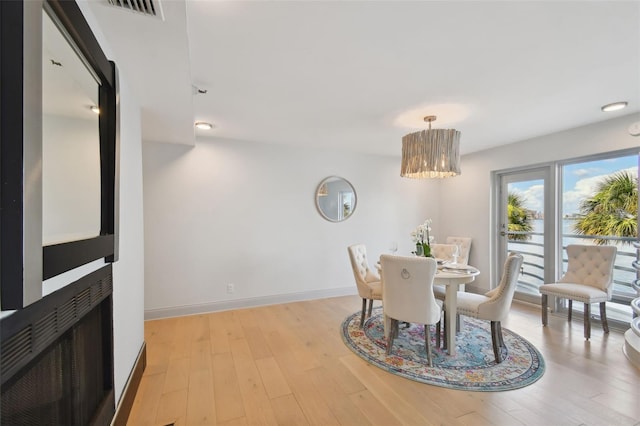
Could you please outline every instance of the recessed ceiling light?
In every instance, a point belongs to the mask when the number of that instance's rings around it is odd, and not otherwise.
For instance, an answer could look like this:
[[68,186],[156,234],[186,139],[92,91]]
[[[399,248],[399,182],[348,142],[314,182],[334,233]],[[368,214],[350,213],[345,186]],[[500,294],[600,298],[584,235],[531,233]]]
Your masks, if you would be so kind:
[[213,124],[206,122],[195,122],[195,127],[199,129],[206,130],[210,130],[214,127]]
[[100,111],[99,107],[94,105],[95,106],[90,106],[90,110],[95,113],[98,114],[100,113]]
[[628,104],[628,102],[624,101],[620,102],[617,102],[608,104],[601,107],[601,111],[607,112],[616,111],[625,108]]

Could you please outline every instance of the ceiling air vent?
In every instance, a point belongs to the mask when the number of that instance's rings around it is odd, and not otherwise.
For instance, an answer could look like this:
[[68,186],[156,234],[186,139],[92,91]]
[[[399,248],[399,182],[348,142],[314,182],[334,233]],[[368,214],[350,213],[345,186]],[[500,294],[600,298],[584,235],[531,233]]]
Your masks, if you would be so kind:
[[162,12],[160,4],[160,0],[106,0],[110,5],[127,10],[156,18],[163,19]]

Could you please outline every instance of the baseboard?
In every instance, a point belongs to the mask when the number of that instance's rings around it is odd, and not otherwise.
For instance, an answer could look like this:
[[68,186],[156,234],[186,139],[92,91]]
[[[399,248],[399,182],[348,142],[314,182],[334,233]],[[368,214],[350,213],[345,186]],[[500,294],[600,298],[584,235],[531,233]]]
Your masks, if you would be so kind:
[[144,370],[146,367],[146,342],[143,343],[133,368],[128,379],[111,424],[111,426],[126,426],[135,398]]
[[489,290],[470,284],[472,283],[469,283],[465,284],[465,291],[467,292],[479,294],[483,294],[487,292]]
[[357,288],[353,286],[294,293],[230,300],[191,305],[186,305],[173,307],[145,310],[144,316],[145,320],[149,320],[206,313],[229,310],[301,301],[343,296],[357,294]]

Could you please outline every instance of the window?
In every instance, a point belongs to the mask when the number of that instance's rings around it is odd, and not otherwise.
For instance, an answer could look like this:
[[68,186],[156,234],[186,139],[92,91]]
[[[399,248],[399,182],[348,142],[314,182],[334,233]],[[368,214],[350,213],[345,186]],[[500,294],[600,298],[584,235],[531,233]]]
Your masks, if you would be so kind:
[[[605,244],[616,245],[618,249],[614,272],[613,298],[607,305],[609,318],[627,323],[631,317],[630,301],[637,296],[631,283],[639,277],[631,264],[638,258],[638,253],[631,243],[638,239],[638,173],[639,151],[628,151],[612,153],[496,173],[496,183],[499,196],[497,244],[499,254],[496,265],[502,265],[507,253],[513,251],[523,254],[524,260],[515,297],[522,300],[539,303],[538,286],[546,282],[553,282],[566,271],[566,254],[564,248],[569,244]],[[579,304],[574,304],[574,310],[583,309]],[[560,304],[555,308],[564,309],[564,305]]]
[[[618,249],[614,270],[614,279],[611,315],[622,320],[624,316],[631,313],[629,302],[637,295],[631,284],[637,278],[635,269],[630,265],[637,257],[637,251],[632,244],[638,237],[638,155],[636,154],[561,164],[562,187],[561,198],[561,244],[563,248],[570,244],[602,244],[615,245]],[[563,258],[562,271],[566,271],[566,262]]]

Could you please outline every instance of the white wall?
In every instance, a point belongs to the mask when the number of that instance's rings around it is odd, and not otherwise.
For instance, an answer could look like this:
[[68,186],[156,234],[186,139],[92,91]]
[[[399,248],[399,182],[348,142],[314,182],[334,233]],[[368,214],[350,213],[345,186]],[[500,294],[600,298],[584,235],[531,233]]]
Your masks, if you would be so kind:
[[[120,133],[120,155],[119,214],[120,238],[119,242],[120,258],[113,266],[114,275],[113,292],[114,326],[114,385],[116,402],[118,403],[133,366],[144,341],[144,321],[143,317],[144,295],[144,258],[142,172],[142,160],[140,114],[139,104],[127,82],[126,70],[120,69],[120,106],[121,110]],[[86,3],[80,0],[79,5],[108,58],[118,63],[117,52],[113,52]]]
[[92,113],[96,119],[90,120],[47,114],[43,114],[43,148],[42,173],[43,245],[47,245],[99,236],[100,230],[100,161],[98,116]]
[[[483,271],[474,286],[482,289],[491,287],[489,257],[490,171],[638,146],[638,139],[629,136],[626,129],[636,117],[628,116],[464,156],[461,176],[443,180],[409,180],[399,177],[399,158],[225,140],[199,140],[195,147],[150,143],[143,144],[145,225],[145,318],[153,318],[355,292],[346,250],[349,244],[360,242],[367,244],[371,265],[388,249],[389,241],[398,241],[400,254],[413,250],[409,233],[426,218],[433,218],[433,232],[439,242],[449,235],[472,236],[473,246],[470,262]],[[314,191],[321,180],[328,175],[342,176],[354,184],[358,197],[358,206],[353,216],[343,223],[331,223],[321,218],[314,205]],[[235,294],[226,293],[227,283],[235,284]]]
[[140,118],[140,109],[129,88],[121,77],[120,97],[121,103],[120,157],[119,236],[119,259],[114,265],[114,354],[116,402],[118,401],[144,341],[144,241],[141,137]]
[[[392,241],[398,241],[399,253],[409,254],[413,249],[410,232],[428,217],[433,218],[436,231],[439,224],[437,199],[438,185],[436,181],[410,180],[399,177],[400,159],[396,158],[236,141],[201,139],[192,147],[145,142],[143,146],[144,173],[145,237],[145,317],[152,318],[267,303],[356,292],[346,248],[349,244],[362,243],[367,244],[371,267]],[[321,180],[330,175],[341,176],[353,183],[358,197],[357,207],[353,215],[344,222],[332,223],[322,218],[315,208],[315,191]],[[226,283],[235,284],[235,294],[226,293]]]
[[[442,181],[439,216],[448,219],[442,223],[442,231],[448,235],[472,236],[473,240],[469,263],[477,266],[482,272],[471,287],[475,287],[482,291],[491,288],[498,282],[500,271],[492,271],[496,277],[491,279],[489,258],[491,238],[490,220],[491,206],[491,172],[511,168],[548,162],[631,148],[640,148],[640,138],[630,136],[627,130],[630,123],[640,120],[640,115],[635,114],[621,117],[496,148],[463,156],[461,160],[462,174],[455,178]],[[462,135],[468,137],[472,135]]]

